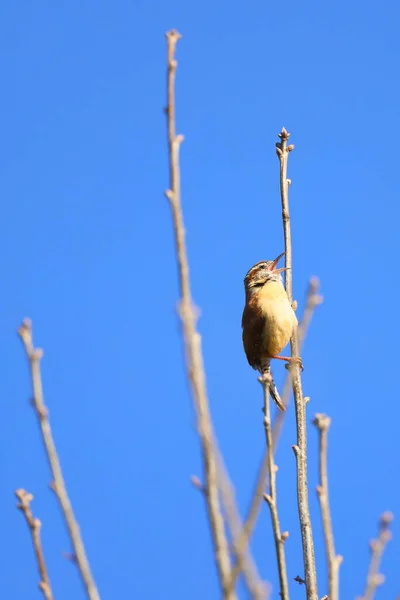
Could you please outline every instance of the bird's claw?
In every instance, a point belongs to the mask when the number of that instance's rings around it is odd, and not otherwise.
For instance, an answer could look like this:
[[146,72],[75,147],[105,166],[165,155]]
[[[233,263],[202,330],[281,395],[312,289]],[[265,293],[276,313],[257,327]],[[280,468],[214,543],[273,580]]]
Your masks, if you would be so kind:
[[290,361],[287,363],[286,368],[289,369],[290,369],[292,363],[299,367],[300,371],[303,372],[304,370],[304,368],[301,357],[297,356],[293,356],[295,357],[291,357]]

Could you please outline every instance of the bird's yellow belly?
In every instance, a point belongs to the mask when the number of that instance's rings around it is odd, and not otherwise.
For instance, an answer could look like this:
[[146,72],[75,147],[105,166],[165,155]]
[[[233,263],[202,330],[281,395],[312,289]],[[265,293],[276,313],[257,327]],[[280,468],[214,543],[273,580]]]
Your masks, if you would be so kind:
[[282,286],[275,285],[271,283],[266,285],[263,291],[263,297],[260,298],[265,319],[265,323],[263,335],[263,351],[269,357],[277,355],[282,351],[289,342],[292,336],[294,328],[297,323],[297,319],[288,299],[285,291]]
[[264,330],[264,339],[263,350],[268,357],[279,355],[289,342],[292,335],[293,327],[292,322],[287,321],[276,323],[272,326],[269,323]]

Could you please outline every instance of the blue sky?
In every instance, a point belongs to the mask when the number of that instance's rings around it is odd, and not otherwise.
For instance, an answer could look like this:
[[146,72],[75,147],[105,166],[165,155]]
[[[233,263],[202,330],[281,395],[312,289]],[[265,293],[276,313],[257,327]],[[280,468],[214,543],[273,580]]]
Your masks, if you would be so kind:
[[[43,520],[43,542],[56,600],[84,598],[78,575],[61,554],[70,548],[55,499],[48,489],[50,477],[29,400],[30,386],[25,356],[15,331],[24,316],[33,318],[35,342],[44,348],[43,373],[46,398],[66,479],[102,598],[219,598],[202,498],[189,482],[191,474],[202,475],[193,411],[184,372],[182,347],[176,309],[178,290],[170,212],[163,193],[168,184],[165,118],[165,31],[174,26],[184,35],[178,47],[177,129],[186,136],[182,151],[182,190],[194,299],[201,309],[200,322],[212,415],[242,512],[247,507],[263,447],[261,389],[242,352],[240,322],[244,298],[242,278],[254,262],[275,257],[283,250],[276,135],[285,125],[296,147],[289,166],[294,253],[294,294],[302,308],[308,277],[319,275],[325,302],[316,315],[304,352],[304,392],[310,396],[309,422],[316,411],[332,416],[329,452],[331,500],[338,552],[344,555],[340,581],[344,599],[362,593],[369,559],[368,540],[375,532],[379,513],[389,509],[399,516],[398,398],[396,384],[398,267],[400,207],[396,174],[399,133],[399,5],[395,2],[260,2],[113,1],[55,3],[23,1],[0,8],[1,136],[0,153],[2,292],[0,318],[3,412],[0,510],[3,519],[2,586],[4,598],[38,598],[36,569],[26,525],[15,507],[14,490],[22,486],[34,494],[33,512]],[[295,491],[294,410],[289,411],[277,458],[281,524],[291,533],[286,548],[293,599],[304,595],[292,577],[303,574]],[[320,597],[327,591],[319,509],[314,490],[317,480],[317,432],[309,425],[310,500],[316,545]],[[272,583],[277,598],[277,578],[268,511],[263,507],[253,547],[263,577]],[[393,598],[399,593],[395,558],[399,551],[396,520],[393,539],[382,564],[388,580],[378,597]],[[275,365],[276,381],[282,382],[284,367]]]

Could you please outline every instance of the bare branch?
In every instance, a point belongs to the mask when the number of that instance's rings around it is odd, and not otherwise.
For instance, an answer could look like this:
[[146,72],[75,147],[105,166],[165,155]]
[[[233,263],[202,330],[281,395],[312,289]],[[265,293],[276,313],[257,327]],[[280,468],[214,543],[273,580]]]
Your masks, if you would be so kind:
[[17,331],[24,345],[30,366],[33,390],[33,405],[37,416],[41,431],[44,445],[53,478],[51,486],[59,501],[76,557],[76,562],[89,600],[100,600],[96,585],[90,569],[78,523],[75,517],[67,491],[49,421],[47,408],[44,401],[40,365],[40,361],[43,355],[43,351],[33,345],[31,320],[25,319]]
[[264,424],[268,457],[268,473],[270,485],[270,494],[264,494],[264,498],[268,504],[270,510],[277,560],[280,585],[280,596],[282,600],[289,600],[289,594],[284,544],[288,536],[288,532],[283,536],[281,532],[278,510],[277,497],[276,474],[278,468],[274,460],[273,444],[272,439],[271,417],[270,396],[269,389],[271,381],[270,368],[268,372],[264,373],[259,379],[263,387],[264,401]]
[[313,422],[319,432],[319,461],[320,483],[317,487],[317,492],[319,499],[321,511],[325,542],[328,573],[328,596],[330,600],[339,600],[339,568],[343,559],[341,555],[336,555],[335,548],[332,522],[329,503],[328,475],[327,466],[327,440],[331,419],[323,414],[319,413],[315,415]]
[[201,347],[201,338],[196,328],[196,318],[197,312],[192,300],[190,288],[189,269],[185,240],[185,234],[180,194],[179,148],[184,136],[176,134],[175,111],[175,78],[177,63],[175,56],[176,45],[181,36],[177,31],[173,30],[167,33],[168,69],[168,105],[166,109],[168,120],[168,136],[170,167],[170,189],[165,192],[170,203],[174,228],[181,296],[180,315],[183,327],[188,373],[191,385],[203,455],[205,485],[202,488],[206,501],[219,576],[224,598],[234,599],[234,585],[230,572],[230,557],[218,490],[220,491],[228,523],[233,536],[233,549],[236,555],[243,557],[242,568],[247,585],[254,598],[260,600],[266,597],[265,585],[260,579],[246,547],[237,549],[235,532],[243,526],[236,506],[234,490],[217,446],[213,430],[207,395]]
[[41,521],[33,516],[30,506],[30,504],[33,499],[33,495],[21,488],[21,489],[16,490],[15,494],[19,501],[17,507],[24,515],[30,531],[40,577],[39,588],[42,592],[45,600],[53,600],[53,596],[50,581],[45,563],[40,534],[41,526]]
[[[227,475],[226,469],[219,454],[219,471],[222,483],[220,487],[222,500],[228,525],[232,536],[232,540],[233,552],[236,558],[236,565],[240,565],[240,569],[243,573],[246,585],[250,593],[251,597],[255,600],[265,600],[268,596],[268,587],[266,583],[261,580],[256,565],[251,556],[248,546],[239,547],[238,543],[243,526],[235,501],[235,493]],[[234,589],[236,578],[233,577],[233,572],[231,572],[228,584],[224,593],[228,594]]]
[[389,528],[393,518],[393,514],[390,512],[386,512],[381,515],[379,523],[379,535],[378,539],[374,539],[370,541],[371,557],[364,594],[363,596],[358,598],[358,600],[373,600],[377,588],[384,583],[385,579],[384,575],[380,574],[379,571],[383,553],[387,544],[392,538],[392,534]]
[[[244,548],[248,545],[258,517],[259,511],[264,494],[267,485],[268,475],[269,455],[268,448],[266,448],[257,476],[254,490],[241,535],[236,545],[239,549]],[[314,276],[310,281],[307,293],[306,306],[298,329],[299,345],[301,349],[304,345],[304,341],[316,307],[322,303],[322,296],[319,295],[319,280]],[[273,451],[275,453],[286,412],[278,411],[272,429]],[[291,390],[291,376],[288,371],[284,384],[281,399],[284,405],[287,406]],[[232,578],[235,580],[241,569],[241,564],[239,559],[234,566]]]
[[183,329],[186,353],[187,369],[191,385],[192,395],[197,414],[197,423],[202,449],[205,485],[204,492],[214,547],[215,557],[220,583],[225,599],[233,600],[236,596],[232,590],[225,594],[230,577],[230,557],[223,516],[220,504],[218,484],[217,456],[207,395],[200,336],[196,328],[196,311],[193,304],[190,290],[189,271],[180,194],[179,148],[184,136],[176,134],[175,113],[175,79],[177,64],[175,57],[176,45],[181,36],[175,29],[166,33],[168,62],[168,103],[167,107],[168,135],[170,170],[170,189],[165,192],[170,203],[173,221],[178,265],[181,297],[180,312]]
[[[243,526],[235,503],[235,495],[234,490],[230,486],[226,471],[220,455],[218,455],[219,467],[222,481],[221,490],[222,499],[229,528],[232,533],[232,539],[233,551],[241,565],[247,587],[252,597],[256,600],[265,600],[268,596],[268,585],[260,579],[256,566],[251,556],[247,547],[237,549],[237,541]],[[192,476],[191,481],[194,487],[203,494],[205,493],[204,487],[198,476]],[[224,594],[229,594],[234,588],[236,580],[231,577],[230,581]]]
[[[301,353],[308,330],[311,324],[312,319],[316,309],[323,302],[323,298],[319,292],[320,283],[317,277],[312,277],[309,282],[306,298],[306,303],[302,317],[298,327],[297,337],[298,339],[298,351]],[[276,450],[281,432],[286,412],[278,412],[273,425],[273,441],[274,453]],[[281,396],[283,404],[287,407],[289,403],[290,396],[292,389],[292,376],[290,370],[285,379]]]
[[[306,420],[306,402],[303,396],[299,366],[294,360],[290,367],[295,405],[297,432],[297,444],[293,448],[295,452],[297,465],[297,478],[298,506],[303,549],[307,600],[318,600],[316,567],[315,565],[314,546],[309,508],[307,473],[307,443]],[[276,144],[277,152],[280,163],[280,183],[283,225],[285,245],[285,272],[286,290],[289,300],[293,304],[292,279],[292,251],[288,189],[291,181],[287,178],[287,166],[289,153],[294,149],[294,145],[287,145],[289,134],[284,127],[279,135],[281,141]],[[296,358],[299,354],[299,348],[297,332],[295,332],[291,341],[291,355]]]

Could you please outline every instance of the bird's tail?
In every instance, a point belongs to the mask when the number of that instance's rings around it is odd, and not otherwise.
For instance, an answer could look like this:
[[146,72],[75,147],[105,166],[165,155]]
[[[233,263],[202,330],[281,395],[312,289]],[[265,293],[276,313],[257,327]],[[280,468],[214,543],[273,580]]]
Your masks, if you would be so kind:
[[274,381],[272,380],[269,388],[270,394],[275,403],[279,409],[280,411],[285,412],[286,408],[282,401]]

